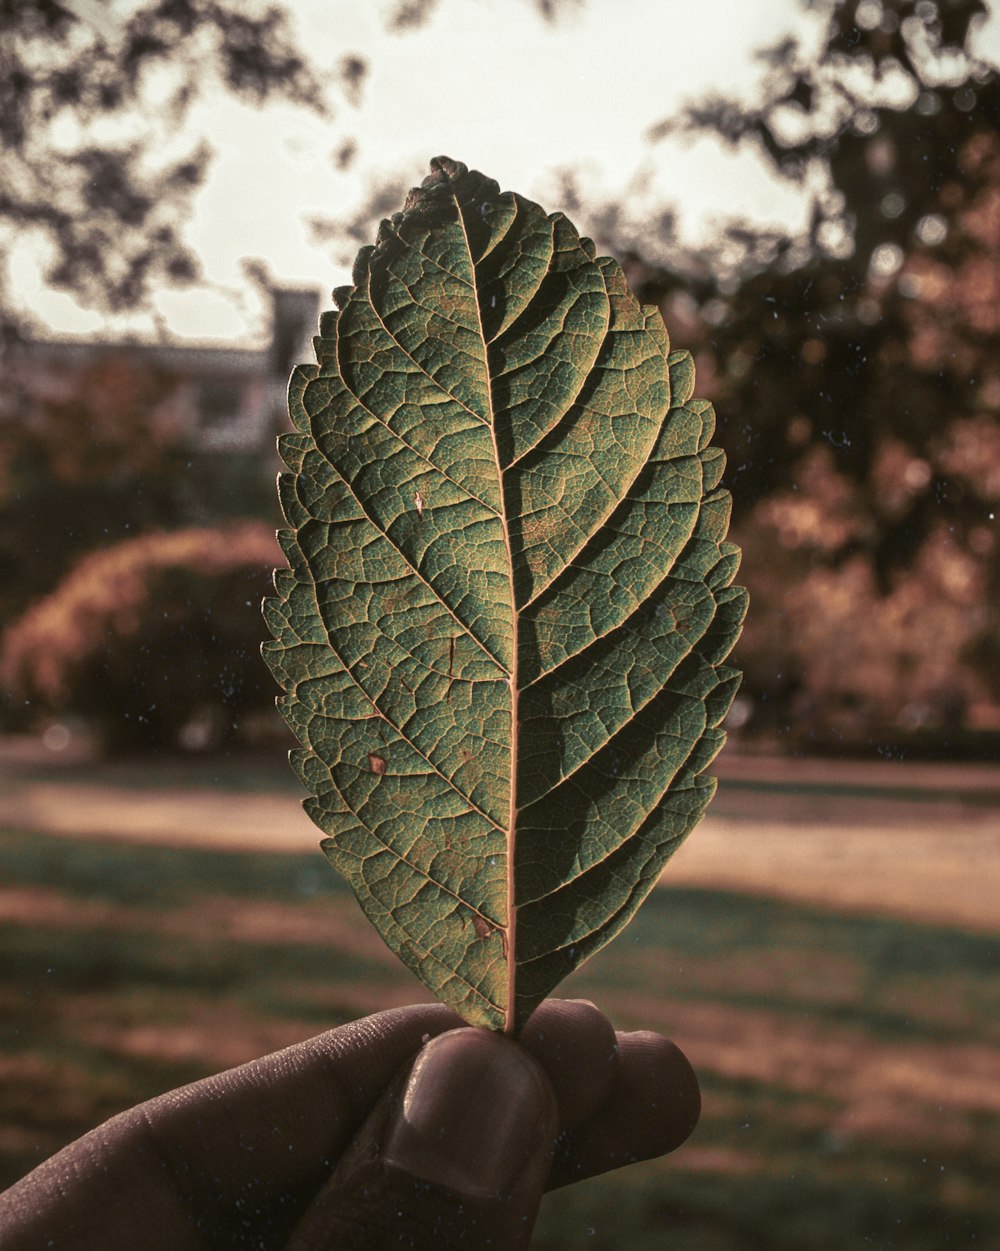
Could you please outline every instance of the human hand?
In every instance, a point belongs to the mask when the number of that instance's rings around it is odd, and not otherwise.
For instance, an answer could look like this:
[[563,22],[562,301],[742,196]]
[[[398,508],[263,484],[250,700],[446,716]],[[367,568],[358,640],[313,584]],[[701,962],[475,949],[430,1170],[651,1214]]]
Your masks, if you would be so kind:
[[680,1050],[654,1033],[618,1034],[592,1003],[552,1000],[542,1003],[517,1042],[468,1026],[441,1005],[420,1005],[377,1013],[297,1045],[138,1105],[80,1138],[0,1196],[0,1245],[7,1251],[306,1251],[377,1251],[401,1246],[417,1251],[490,1248],[518,1251],[528,1245],[543,1191],[670,1151],[686,1139],[697,1121],[700,1104],[696,1078]]

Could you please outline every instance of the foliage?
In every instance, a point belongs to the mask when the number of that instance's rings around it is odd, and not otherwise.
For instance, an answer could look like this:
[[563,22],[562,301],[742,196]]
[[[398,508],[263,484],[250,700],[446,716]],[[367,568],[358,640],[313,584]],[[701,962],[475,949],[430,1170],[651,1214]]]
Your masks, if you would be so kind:
[[[963,658],[978,657],[972,681],[986,694],[994,687],[986,657],[996,656],[1000,571],[997,514],[1000,509],[1000,319],[995,257],[1000,241],[1000,75],[970,50],[981,0],[825,0],[825,35],[816,54],[792,40],[764,54],[766,73],[757,104],[718,97],[693,105],[682,120],[663,124],[660,135],[683,129],[714,132],[731,144],[755,144],[780,175],[800,183],[813,198],[809,227],[800,238],[736,223],[717,247],[664,268],[631,263],[640,297],[661,301],[668,325],[679,322],[693,342],[708,394],[718,401],[738,524],[787,549],[800,568],[829,567],[817,584],[866,587],[852,614],[849,633],[864,637],[928,560],[954,563],[945,587],[971,576],[973,589],[943,600],[942,612],[968,611],[964,650],[952,656],[951,703],[968,697]],[[909,644],[897,630],[888,664],[904,667]],[[799,600],[814,638],[823,630],[819,598],[807,610]],[[853,736],[873,715],[865,685]],[[767,578],[765,554],[747,567],[750,588],[757,569]],[[893,719],[917,696],[899,697]]]
[[[951,484],[945,465],[911,466],[908,498],[879,490],[876,465],[885,439],[897,440],[915,459],[934,453],[953,420],[997,410],[1000,376],[992,362],[1000,319],[976,314],[987,294],[981,269],[962,280],[939,271],[983,262],[995,249],[1000,119],[1000,78],[961,47],[970,22],[983,7],[979,0],[964,0],[940,9],[928,0],[842,0],[829,8],[825,46],[814,59],[793,43],[771,51],[762,104],[749,108],[729,99],[690,108],[688,125],[714,130],[732,143],[755,141],[782,175],[815,187],[809,233],[801,239],[734,228],[729,241],[743,244],[735,290],[731,273],[695,281],[693,290],[710,316],[705,342],[714,359],[723,416],[720,434],[733,462],[732,488],[738,501],[750,503],[795,480],[804,452],[816,446],[830,448],[837,468],[867,488],[866,508],[874,530],[868,541],[881,570],[910,556],[932,520],[949,514],[967,527],[984,518],[984,500],[969,482]],[[918,330],[935,311],[945,324],[934,343],[918,344]],[[937,266],[936,282],[923,277]]]
[[[989,573],[971,553],[958,549],[944,525],[931,533],[908,570],[896,574],[889,592],[878,587],[871,565],[860,553],[832,566],[789,541],[789,530],[810,523],[822,525],[822,487],[814,499],[808,490],[780,493],[763,502],[738,532],[744,552],[743,575],[754,595],[755,609],[741,639],[739,654],[746,696],[754,703],[755,731],[780,736],[796,748],[837,749],[840,744],[876,743],[951,754],[990,751],[989,738],[961,732],[974,725],[986,730],[991,699],[998,698],[997,672],[978,651],[989,636],[989,607],[983,604],[982,587]],[[834,478],[827,464],[815,476]]]
[[[33,235],[46,259],[46,281],[91,307],[114,312],[149,307],[151,294],[164,286],[189,284],[200,276],[200,261],[184,235],[183,221],[212,160],[211,146],[193,130],[192,110],[205,91],[217,86],[254,107],[281,100],[329,118],[336,84],[349,104],[357,105],[369,66],[350,51],[331,57],[332,70],[317,70],[310,49],[298,41],[290,5],[266,0],[131,0],[119,7],[88,0],[5,0],[0,5],[0,248],[8,254],[17,236]],[[0,266],[0,346],[33,329],[26,310],[17,306]],[[435,0],[394,0],[381,15],[388,29],[400,32],[422,25],[431,15]],[[545,20],[553,21],[581,0],[530,0]],[[354,141],[341,144],[349,162]]]
[[34,391],[13,381],[6,411],[0,418],[0,577],[7,588],[0,611],[0,630],[32,601],[51,590],[84,552],[110,543],[115,537],[179,524],[183,511],[187,454],[169,400],[174,384],[164,373],[119,351],[96,356],[74,378],[42,377]]
[[179,746],[188,727],[206,742],[229,739],[239,728],[241,717],[273,707],[274,691],[258,656],[258,609],[277,550],[271,529],[265,523],[248,522],[217,529],[190,529],[145,535],[85,556],[56,590],[31,607],[4,635],[0,652],[0,679],[16,698],[27,701],[35,717],[69,712],[91,718],[101,729],[108,747],[135,751]]
[[[17,233],[33,232],[51,256],[46,278],[52,285],[74,292],[84,303],[114,311],[142,306],[157,285],[191,282],[198,274],[198,261],[178,226],[206,171],[211,152],[205,142],[178,148],[178,136],[203,85],[214,82],[254,105],[276,97],[325,114],[324,85],[294,43],[287,15],[277,5],[236,4],[229,0],[149,0],[133,6],[126,17],[65,0],[10,0],[0,6],[0,244],[9,245]],[[9,335],[18,329],[0,273],[0,329]]]
[[323,847],[387,942],[433,991],[474,1023],[515,1031],[563,977],[622,930],[715,791],[703,772],[718,751],[738,675],[724,664],[745,612],[745,594],[731,587],[738,551],[725,541],[730,497],[717,488],[724,457],[708,444],[715,422],[710,405],[693,399],[691,356],[670,350],[659,312],[636,304],[615,261],[600,257],[566,220],[441,157],[424,183],[357,259],[354,288],[340,288],[317,342],[318,365],[298,368],[289,393],[295,433],[283,437],[282,505],[291,529],[280,536],[291,568],[280,572],[265,614],[276,641],[263,651],[286,694],[279,705],[303,745],[292,761],[311,794],[305,808],[328,836]]
[[[432,16],[434,10],[437,6],[438,0],[392,0],[388,12],[388,28],[399,33],[421,26]],[[585,0],[530,0],[545,21],[554,22],[566,11],[570,12],[581,7]]]
[[10,371],[7,404],[0,416],[0,576],[7,590],[0,600],[0,632],[35,600],[53,590],[83,553],[147,531],[219,523],[249,514],[277,522],[271,463],[255,445],[209,453],[199,446],[192,405],[192,380],[189,372],[121,347],[86,353],[78,370],[57,355],[55,368],[50,368],[44,349],[17,361],[29,368]]

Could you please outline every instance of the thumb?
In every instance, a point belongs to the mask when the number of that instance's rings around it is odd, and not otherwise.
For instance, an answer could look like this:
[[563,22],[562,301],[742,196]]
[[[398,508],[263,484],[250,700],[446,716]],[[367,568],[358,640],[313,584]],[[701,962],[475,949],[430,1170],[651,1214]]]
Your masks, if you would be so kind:
[[547,1075],[528,1052],[506,1037],[476,1028],[462,1028],[438,1036],[424,1046],[407,1074],[384,1095],[342,1157],[331,1180],[310,1206],[287,1247],[287,1251],[379,1251],[404,1247],[414,1251],[446,1251],[469,1247],[516,1251],[528,1246],[550,1165],[558,1124],[555,1096]]

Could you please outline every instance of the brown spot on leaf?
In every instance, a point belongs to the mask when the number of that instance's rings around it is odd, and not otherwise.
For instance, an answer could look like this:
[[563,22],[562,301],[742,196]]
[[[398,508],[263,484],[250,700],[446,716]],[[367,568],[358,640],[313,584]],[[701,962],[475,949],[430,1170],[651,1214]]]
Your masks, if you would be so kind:
[[381,776],[385,774],[386,770],[386,762],[384,758],[374,753],[368,753],[368,760],[370,771],[377,776]]
[[501,940],[503,955],[506,960],[508,952],[507,934],[505,930],[493,924],[479,913],[473,913],[472,918],[473,926],[479,939],[489,939],[495,934],[499,934]]

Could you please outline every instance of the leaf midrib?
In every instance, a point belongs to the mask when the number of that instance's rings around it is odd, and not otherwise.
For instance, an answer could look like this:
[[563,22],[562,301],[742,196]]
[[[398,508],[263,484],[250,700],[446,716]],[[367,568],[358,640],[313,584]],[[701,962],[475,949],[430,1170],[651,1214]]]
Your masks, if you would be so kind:
[[452,186],[451,192],[473,279],[472,289],[487,384],[488,425],[499,486],[501,532],[508,562],[510,599],[512,652],[509,679],[511,721],[509,771],[509,810],[506,854],[507,882],[507,923],[505,929],[507,972],[507,991],[503,1033],[513,1035],[516,1023],[516,938],[517,908],[515,900],[515,876],[514,872],[518,810],[516,790],[518,735],[518,612],[514,583],[514,567],[501,458],[496,435],[493,394],[493,381],[489,368],[489,352],[480,308],[476,266],[461,203]]

